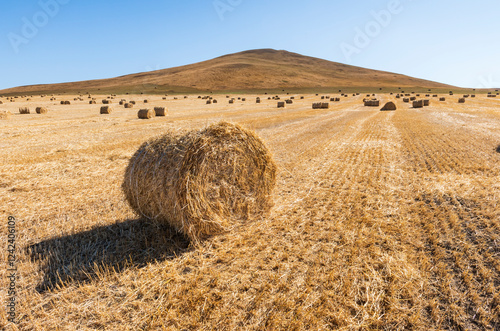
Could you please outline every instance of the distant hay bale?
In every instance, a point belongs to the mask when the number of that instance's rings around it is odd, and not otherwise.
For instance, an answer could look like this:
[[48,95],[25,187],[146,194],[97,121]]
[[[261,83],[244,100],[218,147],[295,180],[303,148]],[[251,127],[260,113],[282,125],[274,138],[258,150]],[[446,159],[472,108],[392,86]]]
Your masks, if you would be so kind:
[[111,104],[111,101],[107,99],[103,99],[102,102],[104,104]]
[[500,153],[500,143],[496,148],[496,152],[499,153]]
[[277,103],[277,107],[280,108],[285,108],[285,104],[287,103],[281,101]]
[[293,104],[293,100],[289,99],[287,99],[284,101],[288,104]]
[[162,97],[162,100],[166,100],[167,98],[166,97]]
[[46,114],[48,111],[48,109],[44,107],[36,107],[36,113],[39,114]]
[[113,110],[112,107],[108,106],[102,106],[100,109],[100,114],[111,114],[112,110]]
[[148,103],[148,100],[146,99],[145,98],[144,103]]
[[90,99],[89,104],[96,104],[96,101],[95,100],[91,100]]
[[261,99],[259,98],[257,98],[256,100],[256,104],[257,102],[258,104],[261,103]]
[[143,119],[147,119],[154,118],[155,116],[155,112],[153,110],[149,109],[142,109],[138,111],[138,118]]
[[300,99],[303,100],[304,98],[304,96],[301,96]]
[[229,104],[234,104],[234,99],[230,99],[229,102]]
[[212,101],[211,100],[207,100],[206,103],[207,104],[212,104]]
[[131,103],[125,103],[124,106],[124,108],[133,108],[133,104]]
[[244,101],[242,102],[246,101],[246,98],[242,98],[241,101]]
[[120,100],[119,103],[119,105],[124,105],[125,102],[122,100]]
[[329,109],[329,103],[323,103],[319,102],[317,103],[313,103],[312,106],[313,109]]
[[1,110],[0,111],[0,120],[6,120],[10,118],[11,114],[9,111]]
[[413,108],[423,108],[424,106],[424,104],[423,100],[416,100],[418,101],[413,101]]
[[166,108],[164,107],[154,107],[155,115],[156,116],[166,116]]
[[130,104],[135,105],[136,103],[136,101],[129,101]]
[[387,102],[381,109],[381,111],[395,111],[397,108],[394,102]]
[[472,93],[471,98],[475,98],[477,96],[473,94]]
[[375,107],[379,107],[380,105],[380,101],[378,100],[365,100],[364,102],[364,106]]
[[218,100],[214,99],[213,98],[212,103],[216,104],[214,103],[217,103],[217,101]]
[[437,95],[433,95],[434,98],[435,96],[435,98],[439,96]]
[[446,101],[446,98],[445,97],[441,97],[440,96],[439,101],[444,102],[442,101]]
[[19,113],[22,114],[30,114],[30,109],[27,107],[20,107],[19,109]]
[[269,151],[263,142],[254,132],[244,129],[238,125],[222,122],[198,131],[191,131],[184,134],[169,133],[145,143],[137,150],[126,169],[122,186],[126,199],[134,211],[140,216],[162,223],[166,223],[196,242],[217,234],[229,231],[235,226],[267,214],[272,206],[272,192],[275,186],[277,168]]
[[410,101],[415,101],[416,99],[416,97],[410,97]]
[[465,98],[459,98],[458,103],[465,103]]
[[429,106],[430,104],[430,100],[426,99],[424,99],[423,102],[424,106]]
[[396,94],[396,98],[398,98],[398,99],[402,97],[398,94],[397,96]]

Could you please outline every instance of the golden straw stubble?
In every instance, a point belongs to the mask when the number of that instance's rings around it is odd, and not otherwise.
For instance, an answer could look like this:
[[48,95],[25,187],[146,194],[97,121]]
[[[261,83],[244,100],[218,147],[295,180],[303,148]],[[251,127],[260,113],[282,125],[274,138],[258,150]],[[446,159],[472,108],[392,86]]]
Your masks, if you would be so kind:
[[145,143],[137,150],[126,169],[122,187],[128,202],[138,215],[151,219],[167,223],[194,241],[202,240],[210,236],[227,231],[233,226],[266,214],[272,206],[272,194],[276,181],[277,167],[269,151],[261,139],[253,132],[231,123],[222,122],[198,131],[192,131],[182,134],[169,133]]

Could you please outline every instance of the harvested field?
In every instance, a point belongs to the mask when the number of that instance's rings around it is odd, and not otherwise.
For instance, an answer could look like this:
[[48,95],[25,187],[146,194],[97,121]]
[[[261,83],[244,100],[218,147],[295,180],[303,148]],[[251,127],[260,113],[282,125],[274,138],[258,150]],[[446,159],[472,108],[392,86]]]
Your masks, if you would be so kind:
[[[0,173],[1,241],[7,242],[7,216],[16,217],[19,330],[78,330],[236,329],[253,330],[273,329],[500,330],[500,152],[500,100],[480,95],[460,105],[456,99],[432,103],[422,111],[388,94],[376,94],[382,104],[395,102],[398,112],[381,112],[378,108],[364,107],[360,95],[330,104],[330,109],[310,109],[319,98],[311,94],[280,110],[273,99],[257,103],[208,105],[196,98],[175,101],[147,95],[150,107],[168,106],[169,116],[140,120],[136,112],[121,108],[104,117],[99,115],[100,105],[78,103],[67,107],[46,99],[5,104],[1,108],[12,113],[10,119],[1,123]],[[125,200],[120,186],[130,158],[144,142],[170,130],[197,130],[224,119],[255,131],[269,148],[279,168],[271,214],[195,244],[169,227],[136,216]],[[45,116],[18,114],[18,107],[46,106],[51,111]],[[6,329],[5,309],[0,312],[0,327]],[[5,290],[8,279],[2,276],[0,286]],[[8,253],[3,249],[0,258],[6,262]]]

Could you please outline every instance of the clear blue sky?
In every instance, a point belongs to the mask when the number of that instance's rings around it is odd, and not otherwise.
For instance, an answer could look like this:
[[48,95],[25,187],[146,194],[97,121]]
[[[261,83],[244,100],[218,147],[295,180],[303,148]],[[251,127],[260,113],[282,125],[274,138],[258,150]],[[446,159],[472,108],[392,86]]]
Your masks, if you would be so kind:
[[0,12],[0,89],[23,85],[64,82],[113,77],[126,74],[166,68],[207,60],[218,56],[250,49],[267,48],[282,49],[302,54],[363,67],[389,71],[464,87],[490,88],[500,86],[500,18],[500,0],[461,1],[457,0],[352,0],[348,1],[314,0],[305,1],[279,0],[146,0],[142,1],[124,0],[24,0],[20,1],[3,1]]

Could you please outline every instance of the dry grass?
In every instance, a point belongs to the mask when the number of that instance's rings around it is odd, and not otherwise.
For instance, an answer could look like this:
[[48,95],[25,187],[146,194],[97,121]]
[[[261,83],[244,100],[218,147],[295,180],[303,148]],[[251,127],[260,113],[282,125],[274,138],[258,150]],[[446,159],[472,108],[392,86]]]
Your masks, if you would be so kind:
[[[500,114],[497,99],[478,96],[461,105],[455,100],[432,104],[423,112],[391,96],[379,95],[382,102],[394,101],[401,112],[384,112],[363,106],[358,95],[333,104],[326,111],[310,109],[317,97],[309,95],[282,111],[273,100],[263,100],[261,104],[205,106],[203,101],[162,101],[160,97],[148,96],[152,107],[173,103],[167,118],[141,122],[134,112],[118,111],[108,116],[98,116],[99,105],[77,104],[70,107],[36,101],[52,110],[47,116],[28,116],[17,114],[17,106],[31,106],[23,101],[1,106],[15,114],[1,124],[0,173],[1,241],[6,244],[8,214],[16,215],[18,236],[18,327],[6,323],[5,309],[0,309],[0,328],[8,330],[83,330],[234,329],[257,330],[269,329],[418,330],[498,330],[500,326],[500,183],[500,153],[495,152],[500,141]],[[195,245],[168,226],[137,217],[128,206],[121,191],[123,175],[132,155],[143,142],[171,130],[197,130],[220,120],[228,120],[254,129],[272,152],[280,168],[275,191],[275,205],[269,216]],[[7,291],[1,290],[0,299],[5,303]],[[7,278],[3,276],[0,287],[5,290]],[[0,254],[2,261],[7,259],[5,248]]]
[[9,118],[11,117],[11,113],[8,111],[0,110],[0,120],[10,119]]

